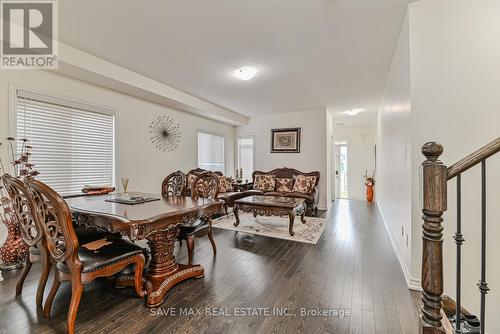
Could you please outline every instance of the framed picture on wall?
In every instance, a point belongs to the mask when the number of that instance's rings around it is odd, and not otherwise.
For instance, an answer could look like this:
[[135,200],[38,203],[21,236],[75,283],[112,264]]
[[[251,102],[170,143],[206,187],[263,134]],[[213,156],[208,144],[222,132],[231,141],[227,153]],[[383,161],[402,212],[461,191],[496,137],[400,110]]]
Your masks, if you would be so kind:
[[271,153],[300,153],[301,128],[284,128],[280,129],[271,129]]

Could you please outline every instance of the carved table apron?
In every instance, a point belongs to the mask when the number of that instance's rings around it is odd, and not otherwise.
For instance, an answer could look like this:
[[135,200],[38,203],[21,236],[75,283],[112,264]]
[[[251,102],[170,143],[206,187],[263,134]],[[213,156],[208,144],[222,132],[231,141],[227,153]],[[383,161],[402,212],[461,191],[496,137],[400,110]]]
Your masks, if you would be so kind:
[[[146,298],[146,306],[151,307],[159,306],[164,300],[168,291],[178,283],[191,278],[200,278],[204,276],[204,268],[200,265],[190,265],[178,264],[175,259],[174,250],[179,230],[180,224],[190,223],[200,219],[211,219],[212,215],[221,212],[223,207],[223,201],[213,201],[195,205],[189,207],[183,206],[182,210],[173,210],[169,207],[170,211],[164,215],[155,215],[151,218],[145,218],[141,220],[130,220],[119,215],[110,214],[108,209],[104,212],[96,212],[94,208],[88,211],[76,206],[72,206],[72,200],[68,200],[76,224],[102,231],[114,233],[118,232],[129,237],[131,241],[146,239],[151,253],[151,260],[145,274],[144,282],[147,293]],[[190,199],[182,197],[177,200],[195,202]],[[142,205],[147,209],[147,203]],[[164,203],[169,199],[163,198]]]

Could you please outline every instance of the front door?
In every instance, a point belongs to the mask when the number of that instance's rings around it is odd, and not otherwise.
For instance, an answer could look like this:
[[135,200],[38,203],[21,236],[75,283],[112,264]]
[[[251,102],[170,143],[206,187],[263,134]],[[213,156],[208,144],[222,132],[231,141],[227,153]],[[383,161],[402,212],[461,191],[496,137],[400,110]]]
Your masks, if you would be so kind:
[[335,174],[336,180],[335,178],[336,196],[338,198],[345,199],[349,197],[348,188],[348,141],[335,141],[335,155],[336,159]]

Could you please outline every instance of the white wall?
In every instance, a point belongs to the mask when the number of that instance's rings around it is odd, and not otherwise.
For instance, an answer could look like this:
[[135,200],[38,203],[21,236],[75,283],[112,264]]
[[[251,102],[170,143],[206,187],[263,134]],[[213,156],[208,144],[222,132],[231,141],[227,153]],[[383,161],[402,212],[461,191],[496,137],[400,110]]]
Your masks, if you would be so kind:
[[[448,165],[462,158],[481,146],[500,136],[500,1],[496,0],[424,0],[409,5],[412,104],[413,166],[418,166],[423,160],[420,149],[426,141],[437,141],[443,144],[445,149],[442,160]],[[463,218],[465,243],[464,248],[464,304],[473,312],[479,312],[479,294],[476,285],[480,277],[479,265],[480,261],[480,180],[477,168],[463,178]],[[500,156],[488,160],[488,255],[487,280],[492,290],[487,294],[488,314],[487,333],[500,333],[500,319],[497,312],[500,307],[500,268],[497,255],[499,248],[497,239],[500,234],[500,212],[498,208],[500,180]],[[450,182],[448,208],[444,223],[445,231],[444,241],[445,253],[445,289],[447,294],[454,295],[454,268],[455,256],[452,235],[455,230],[455,182]],[[413,241],[415,253],[412,257],[412,272],[416,275],[420,272],[421,240],[421,214],[418,202],[418,186],[414,186],[412,195],[414,236]],[[412,183],[418,185],[418,170],[414,167]]]
[[331,203],[335,198],[335,174],[333,171],[335,163],[334,160],[335,156],[334,151],[334,114],[332,110],[327,109],[327,124],[326,122],[327,130],[327,145],[326,149],[327,169],[327,190],[326,188],[327,196],[327,203]]
[[[306,172],[320,170],[320,197],[319,208],[326,209],[327,180],[327,159],[326,154],[327,140],[326,129],[327,125],[326,112],[325,108],[320,110],[311,110],[254,118],[250,119],[249,125],[236,127],[236,135],[254,134],[255,138],[255,169],[258,170],[268,171],[276,168],[285,167],[294,168]],[[301,127],[301,146],[300,153],[270,153],[271,133],[271,129],[276,128],[287,128],[290,127]]]
[[[5,139],[8,135],[9,96],[9,83],[13,83],[17,88],[21,88],[52,93],[57,96],[67,97],[116,108],[117,112],[116,126],[117,130],[117,181],[121,176],[130,178],[130,190],[159,193],[162,180],[169,173],[179,169],[185,171],[195,167],[197,163],[197,132],[198,128],[224,135],[226,139],[226,172],[231,174],[234,169],[234,127],[183,112],[178,111],[143,100],[47,71],[25,70],[27,71],[1,71],[0,80],[0,138]],[[149,124],[156,116],[165,114],[173,116],[176,121],[180,123],[182,136],[179,148],[172,152],[161,152],[155,149],[154,145],[149,141]],[[1,156],[5,163],[9,161],[5,141],[1,151]],[[0,243],[4,240],[5,232],[2,225],[0,232]],[[33,153],[36,154],[36,146]]]
[[348,140],[348,168],[349,198],[355,200],[361,200],[366,201],[366,189],[364,175],[367,170],[369,176],[372,176],[375,168],[374,157],[375,135],[374,131],[375,127],[374,123],[357,126],[338,126],[334,128],[334,135],[335,141],[344,140]]
[[388,76],[382,100],[379,108],[377,134],[377,182],[376,187],[378,208],[382,216],[395,251],[401,264],[406,279],[409,285],[419,285],[420,274],[411,275],[411,233],[412,229],[411,206],[411,172],[412,168],[411,151],[411,100],[410,77],[409,28],[408,15],[406,15],[401,31]]
[[[421,274],[422,241],[419,166],[424,158],[420,151],[423,144],[429,141],[437,141],[443,144],[445,149],[442,159],[446,165],[450,165],[480,147],[500,136],[500,61],[500,21],[498,17],[500,2],[488,0],[475,1],[459,0],[423,0],[411,4],[396,49],[380,107],[377,134],[377,149],[378,205],[410,286],[416,286]],[[466,240],[463,250],[463,305],[478,315],[480,297],[476,284],[480,278],[480,170],[476,168],[463,176],[463,232]],[[500,268],[496,262],[497,245],[496,238],[500,233],[498,199],[500,156],[488,160],[488,237],[487,280],[492,289],[487,296],[487,333],[500,332],[500,320],[495,314],[500,306]],[[452,237],[456,230],[456,201],[455,180],[448,185],[448,211],[444,216],[444,256],[445,294],[455,297],[455,244]],[[406,247],[405,236],[401,234],[402,225],[411,240],[410,248]]]

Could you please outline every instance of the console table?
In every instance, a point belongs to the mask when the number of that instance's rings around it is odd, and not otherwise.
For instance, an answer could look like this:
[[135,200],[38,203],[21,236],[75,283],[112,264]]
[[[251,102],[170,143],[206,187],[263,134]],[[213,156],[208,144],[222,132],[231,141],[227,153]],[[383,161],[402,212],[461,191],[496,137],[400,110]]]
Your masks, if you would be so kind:
[[253,185],[253,182],[244,182],[242,183],[234,183],[232,184],[234,190],[239,192],[246,191],[251,189]]

